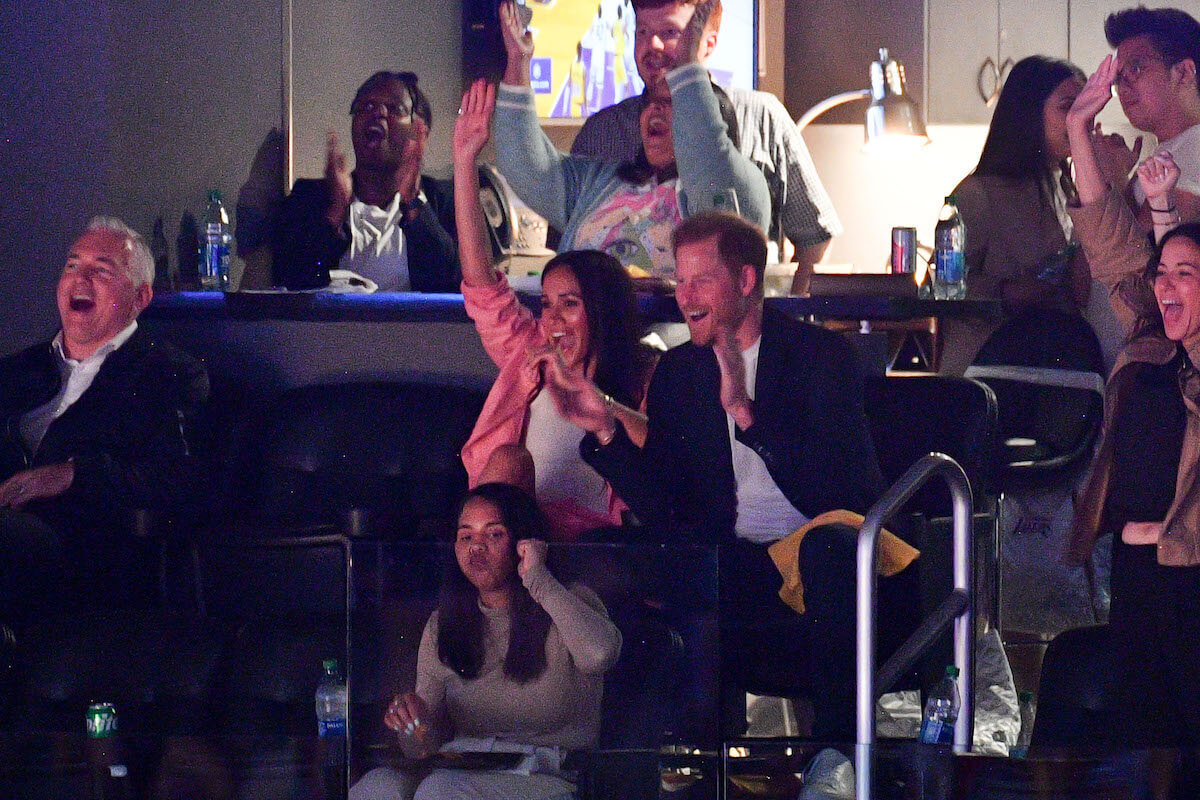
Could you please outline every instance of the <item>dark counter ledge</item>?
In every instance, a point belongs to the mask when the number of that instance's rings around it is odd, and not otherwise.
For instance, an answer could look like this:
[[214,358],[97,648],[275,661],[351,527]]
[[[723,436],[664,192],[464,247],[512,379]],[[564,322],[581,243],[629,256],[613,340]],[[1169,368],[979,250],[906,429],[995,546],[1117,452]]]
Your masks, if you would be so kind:
[[[488,387],[497,373],[464,309],[461,294],[382,293],[378,294],[181,292],[158,295],[140,318],[148,329],[204,360],[215,380],[235,382],[245,393],[266,395],[299,385],[405,379]],[[938,301],[866,295],[771,298],[766,302],[795,317],[846,320],[900,320],[936,316],[985,316],[999,312],[999,303],[991,301]],[[643,294],[637,299],[645,324],[682,322],[673,296]],[[888,359],[886,334],[854,337],[866,372],[881,374]],[[686,328],[681,324],[656,326],[670,345],[686,339]],[[540,300],[536,294],[520,294],[522,302],[539,314]]]
[[[367,294],[237,292],[226,293],[216,292],[185,291],[157,295],[142,316],[157,320],[202,319],[355,322],[425,322],[470,323],[460,294],[388,293]],[[638,310],[648,322],[677,322],[682,320],[672,295],[638,295]],[[518,294],[522,303],[536,313],[540,313],[539,295],[524,292]]]

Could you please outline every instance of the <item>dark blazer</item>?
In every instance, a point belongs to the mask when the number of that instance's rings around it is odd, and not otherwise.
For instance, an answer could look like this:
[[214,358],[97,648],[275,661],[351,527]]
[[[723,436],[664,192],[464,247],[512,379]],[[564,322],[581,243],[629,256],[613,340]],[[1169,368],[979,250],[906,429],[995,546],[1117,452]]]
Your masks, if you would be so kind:
[[[754,401],[754,424],[736,437],[759,454],[782,492],[800,512],[811,518],[838,507],[864,513],[885,489],[865,415],[860,368],[853,347],[837,334],[792,319],[769,308],[764,313]],[[732,542],[736,512],[736,489],[726,415],[719,398],[720,375],[713,349],[688,343],[669,350],[659,361],[648,391],[649,434],[644,450],[638,450],[619,426],[616,439],[602,448],[592,434],[581,442],[582,457],[602,474],[643,523],[663,531],[681,531],[707,542]]]
[[156,341],[140,327],[121,347],[109,355],[85,393],[49,426],[36,453],[27,453],[18,428],[20,416],[50,400],[60,390],[61,376],[49,342],[41,343],[0,360],[0,418],[3,422],[3,436],[0,440],[0,480],[19,470],[74,459],[73,485],[60,497],[29,504],[26,509],[63,532],[85,532],[90,538],[115,529],[126,530],[131,512],[139,508],[176,514],[195,509],[204,498],[207,477],[199,458],[192,453],[185,433],[191,417],[207,399],[210,384],[201,363],[167,343]]
[[[325,181],[316,179],[301,179],[296,181],[289,196],[284,200],[272,248],[274,283],[295,290],[322,288],[329,284],[329,269],[335,269],[351,243],[348,222],[335,229],[323,217],[329,201]],[[457,254],[452,193],[438,181],[422,175],[421,187],[426,199],[415,220],[403,227],[409,250],[409,270],[413,291],[457,293],[460,289],[461,271]]]

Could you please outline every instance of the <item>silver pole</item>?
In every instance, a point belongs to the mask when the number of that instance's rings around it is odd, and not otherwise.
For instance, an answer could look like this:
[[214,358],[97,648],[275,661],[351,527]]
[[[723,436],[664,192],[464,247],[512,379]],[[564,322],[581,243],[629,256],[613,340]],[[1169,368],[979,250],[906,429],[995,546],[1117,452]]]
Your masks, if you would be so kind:
[[[919,460],[894,483],[867,513],[856,538],[856,716],[855,775],[857,800],[872,800],[872,758],[875,739],[875,689],[876,571],[878,537],[884,523],[931,477],[939,475],[946,480],[952,495],[953,523],[953,565],[955,589],[962,589],[971,598],[973,555],[973,539],[971,534],[972,504],[970,485],[962,468],[950,457],[940,453],[930,453]],[[962,701],[954,735],[954,751],[966,752],[970,744],[972,721],[972,675],[974,617],[973,600],[969,600],[966,607],[954,620],[954,657],[960,673],[959,686]]]

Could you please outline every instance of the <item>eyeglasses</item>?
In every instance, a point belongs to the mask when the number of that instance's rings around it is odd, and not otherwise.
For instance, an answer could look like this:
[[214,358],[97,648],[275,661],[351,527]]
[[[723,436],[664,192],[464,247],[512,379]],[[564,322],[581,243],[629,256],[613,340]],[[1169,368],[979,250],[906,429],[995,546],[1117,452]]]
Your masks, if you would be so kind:
[[1113,82],[1113,86],[1129,86],[1137,82],[1147,71],[1154,64],[1166,65],[1160,58],[1146,57],[1130,61],[1119,68]]
[[671,26],[665,26],[661,28],[655,29],[644,26],[640,26],[635,29],[635,41],[649,41],[656,37],[665,45],[669,45],[676,42],[681,38],[683,31],[677,27]]
[[406,102],[395,102],[391,103],[367,99],[358,102],[351,109],[351,114],[355,116],[371,116],[382,110],[389,116],[403,119],[412,117],[412,108]]

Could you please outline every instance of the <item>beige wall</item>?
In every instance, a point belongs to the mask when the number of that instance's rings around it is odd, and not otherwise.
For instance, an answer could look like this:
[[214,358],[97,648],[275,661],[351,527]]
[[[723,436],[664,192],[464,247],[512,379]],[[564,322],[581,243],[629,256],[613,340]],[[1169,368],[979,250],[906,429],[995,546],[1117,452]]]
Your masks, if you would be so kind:
[[[1,353],[10,351],[52,331],[57,321],[50,293],[69,240],[94,212],[117,213],[148,234],[157,215],[163,215],[172,252],[179,217],[186,208],[199,212],[207,188],[221,188],[231,202],[248,177],[256,151],[280,120],[281,0],[213,0],[203,5],[145,0],[28,0],[1,4],[0,93],[0,276],[6,291],[0,310]],[[378,68],[415,69],[431,98],[436,116],[427,161],[432,172],[445,172],[460,83],[460,0],[396,0],[386,5],[355,0],[294,0],[295,164],[298,176],[321,172],[325,129],[348,130],[347,98],[363,77]],[[882,262],[892,224],[931,226],[939,199],[974,165],[982,128],[934,130],[934,145],[907,164],[883,166],[859,152],[856,126],[817,125],[805,136],[848,230],[835,246],[832,259],[865,267]],[[764,86],[785,97],[797,115],[806,92],[844,90],[850,78],[824,86],[842,71],[859,76],[881,42],[903,59],[916,42],[911,11],[922,3],[833,0],[762,0],[766,48]],[[866,13],[881,31],[838,28]],[[906,62],[918,96],[919,57]],[[1119,0],[1091,0],[1100,11]],[[877,42],[885,29],[892,39]]]
[[834,240],[829,258],[829,269],[875,272],[883,271],[890,252],[890,231],[893,226],[917,227],[919,241],[932,245],[933,228],[944,197],[976,165],[986,132],[985,126],[929,126],[930,144],[908,157],[897,159],[862,152],[863,126],[859,124],[812,124],[805,130],[804,136],[819,172],[845,228],[845,234]]
[[114,213],[149,235],[155,216],[163,215],[172,251],[179,218],[185,209],[201,210],[206,189],[220,188],[232,199],[245,178],[259,143],[280,117],[280,19],[278,0],[211,0],[202,5],[131,0],[94,0],[88,4],[62,0],[29,0],[0,4],[0,26],[6,43],[0,49],[0,148],[0,187],[0,278],[5,288],[0,310],[1,352],[8,352],[51,332],[58,324],[51,291],[70,240],[95,213]]

